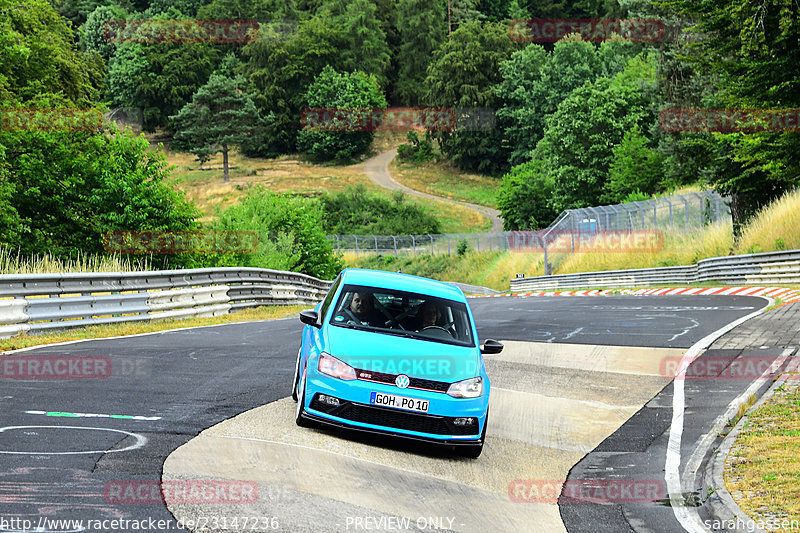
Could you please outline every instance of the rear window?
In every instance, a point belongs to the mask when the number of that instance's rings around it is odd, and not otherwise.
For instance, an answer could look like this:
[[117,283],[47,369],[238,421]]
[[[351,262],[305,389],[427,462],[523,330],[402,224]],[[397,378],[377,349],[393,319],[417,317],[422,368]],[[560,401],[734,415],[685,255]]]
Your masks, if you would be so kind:
[[470,320],[465,303],[457,301],[409,292],[355,285],[344,285],[330,321],[330,325],[403,336],[436,342],[475,347]]

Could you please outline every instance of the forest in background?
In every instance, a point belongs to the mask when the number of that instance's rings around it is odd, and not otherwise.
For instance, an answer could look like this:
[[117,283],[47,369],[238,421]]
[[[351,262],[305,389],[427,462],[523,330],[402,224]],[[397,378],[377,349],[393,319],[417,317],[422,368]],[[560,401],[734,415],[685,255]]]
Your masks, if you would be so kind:
[[[697,181],[731,196],[736,228],[760,208],[797,184],[800,173],[800,144],[797,131],[713,133],[665,131],[659,120],[662,110],[676,108],[748,108],[797,109],[800,105],[800,16],[796,2],[781,0],[749,3],[739,0],[649,2],[645,0],[564,2],[511,0],[262,0],[96,1],[0,0],[0,109],[7,115],[21,109],[131,109],[139,112],[144,130],[170,133],[174,148],[193,152],[199,159],[235,146],[246,155],[264,157],[301,152],[314,161],[336,162],[356,160],[368,149],[373,133],[316,131],[302,126],[301,113],[307,107],[442,107],[493,110],[496,120],[491,130],[432,131],[415,136],[401,153],[418,162],[437,155],[464,169],[496,177],[500,186],[498,202],[508,229],[536,229],[548,224],[562,209],[646,198]],[[141,136],[109,126],[61,131],[44,128],[15,129],[5,124],[0,133],[0,242],[20,256],[46,252],[65,257],[80,253],[102,253],[102,234],[112,231],[199,229],[196,209],[163,182],[169,171],[162,156]],[[342,204],[257,191],[212,224],[211,228],[258,229],[265,248],[250,256],[168,257],[169,266],[258,265],[329,276],[340,267],[322,233],[325,208]],[[511,19],[633,18],[658,19],[668,30],[661,39],[635,43],[615,36],[603,42],[586,42],[573,34],[555,43],[528,43],[512,38]],[[116,42],[107,35],[110,21],[259,20],[257,37],[241,42]]]

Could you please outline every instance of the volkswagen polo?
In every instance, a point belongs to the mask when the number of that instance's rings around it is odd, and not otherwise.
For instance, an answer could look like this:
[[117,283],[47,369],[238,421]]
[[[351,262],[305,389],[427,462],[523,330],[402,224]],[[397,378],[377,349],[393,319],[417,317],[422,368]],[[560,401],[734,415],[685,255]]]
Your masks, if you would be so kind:
[[324,300],[313,309],[299,313],[304,326],[296,364],[292,397],[297,402],[296,423],[301,426],[320,424],[380,433],[454,446],[464,455],[477,458],[483,449],[489,410],[490,382],[485,370],[482,354],[498,354],[504,346],[490,338],[480,347],[472,313],[463,292],[456,286],[424,278],[396,273],[348,268],[336,278]]

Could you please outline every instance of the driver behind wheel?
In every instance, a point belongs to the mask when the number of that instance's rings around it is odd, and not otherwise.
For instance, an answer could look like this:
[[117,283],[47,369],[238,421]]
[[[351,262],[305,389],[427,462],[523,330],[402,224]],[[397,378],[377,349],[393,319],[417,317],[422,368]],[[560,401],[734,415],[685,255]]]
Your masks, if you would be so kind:
[[383,326],[384,323],[379,313],[374,309],[373,294],[366,291],[354,292],[348,308],[345,312],[350,322],[354,322],[361,325],[379,326]]
[[429,300],[422,304],[417,314],[418,323],[417,332],[427,327],[434,326],[438,326],[442,315],[441,311],[436,303],[431,300]]

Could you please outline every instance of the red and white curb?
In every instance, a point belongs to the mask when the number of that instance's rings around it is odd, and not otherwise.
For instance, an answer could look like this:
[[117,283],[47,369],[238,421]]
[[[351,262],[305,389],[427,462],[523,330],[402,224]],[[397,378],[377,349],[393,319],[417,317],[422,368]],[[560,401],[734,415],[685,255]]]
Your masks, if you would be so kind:
[[780,298],[782,305],[800,301],[800,289],[793,289],[777,287],[714,287],[696,288],[681,288],[617,289],[558,291],[550,291],[519,293],[484,295],[472,296],[476,298],[485,297],[527,297],[550,296],[594,296],[617,295],[652,296],[691,295],[729,295],[752,296],[764,296],[774,299]]

